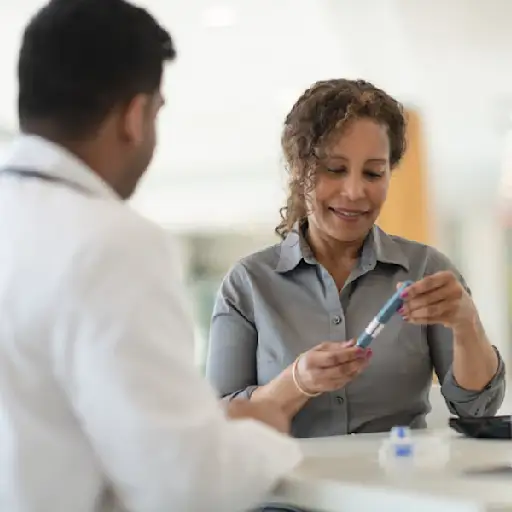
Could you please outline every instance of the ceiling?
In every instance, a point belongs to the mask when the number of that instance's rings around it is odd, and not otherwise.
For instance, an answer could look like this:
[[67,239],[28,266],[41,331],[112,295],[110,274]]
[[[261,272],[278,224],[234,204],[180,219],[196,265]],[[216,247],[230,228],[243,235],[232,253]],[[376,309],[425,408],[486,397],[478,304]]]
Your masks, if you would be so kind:
[[[404,0],[231,0],[222,3],[202,0],[147,0],[139,3],[149,8],[175,36],[179,60],[168,69],[164,89],[168,104],[160,119],[160,146],[151,171],[134,203],[153,217],[181,225],[259,222],[264,224],[276,219],[276,209],[282,201],[282,169],[279,153],[279,132],[286,111],[306,86],[319,79],[342,76],[367,78],[421,111],[425,122],[426,143],[436,206],[443,211],[477,203],[487,207],[493,203],[498,180],[502,139],[512,113],[512,32],[509,26],[512,15],[512,2],[505,0],[432,0],[428,2]],[[21,30],[30,13],[43,2],[35,0],[20,0],[0,6],[3,38],[0,55],[3,74],[0,126],[16,129],[14,68]]]

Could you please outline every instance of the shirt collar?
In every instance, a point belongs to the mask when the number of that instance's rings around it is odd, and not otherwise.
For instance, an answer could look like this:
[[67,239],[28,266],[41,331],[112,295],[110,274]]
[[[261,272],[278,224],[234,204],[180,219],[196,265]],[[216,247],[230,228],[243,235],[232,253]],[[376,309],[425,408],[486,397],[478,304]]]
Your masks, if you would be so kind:
[[11,168],[20,171],[35,171],[68,183],[72,186],[79,188],[96,196],[113,199],[120,199],[112,188],[96,173],[83,162],[64,148],[48,140],[38,136],[22,134],[16,138],[7,149],[0,162],[0,168]]
[[[361,258],[361,266],[367,269],[371,269],[375,267],[377,262],[401,266],[407,271],[409,268],[409,261],[397,242],[377,226],[373,226],[369,234],[364,243]],[[277,273],[286,273],[296,268],[302,260],[309,264],[316,264],[316,261],[309,245],[305,237],[305,225],[301,226],[297,223],[292,230],[281,243],[280,257],[276,267]]]

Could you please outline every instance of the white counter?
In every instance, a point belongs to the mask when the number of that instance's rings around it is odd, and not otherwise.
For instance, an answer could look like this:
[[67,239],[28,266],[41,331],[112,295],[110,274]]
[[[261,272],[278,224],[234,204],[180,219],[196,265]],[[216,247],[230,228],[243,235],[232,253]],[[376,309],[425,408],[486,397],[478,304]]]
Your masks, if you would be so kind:
[[273,497],[275,501],[312,509],[319,512],[429,512],[433,510],[440,512],[512,511],[512,476],[492,477],[475,477],[462,474],[466,469],[512,462],[512,441],[470,440],[446,430],[418,433],[414,436],[439,435],[445,437],[450,445],[451,457],[447,466],[441,470],[412,473],[401,479],[387,475],[378,463],[378,450],[385,435],[358,435],[317,439],[301,440],[306,459],[280,486]]

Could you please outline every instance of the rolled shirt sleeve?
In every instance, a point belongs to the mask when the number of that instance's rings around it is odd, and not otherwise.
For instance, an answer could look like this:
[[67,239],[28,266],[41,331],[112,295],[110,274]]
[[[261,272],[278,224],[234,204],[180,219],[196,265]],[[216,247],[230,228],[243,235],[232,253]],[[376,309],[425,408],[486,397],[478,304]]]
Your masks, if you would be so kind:
[[[435,325],[427,327],[427,336],[434,368],[441,385],[441,391],[449,409],[454,414],[461,416],[486,416],[496,414],[503,402],[506,387],[505,372],[505,364],[497,348],[493,346],[497,354],[499,362],[497,371],[489,383],[480,391],[467,390],[458,385],[454,377],[452,368],[453,356],[453,330],[440,325]],[[471,293],[469,287],[460,273],[449,259],[437,250],[432,249],[427,265],[427,275],[446,270],[453,272],[470,295]]]
[[503,401],[505,393],[505,365],[498,350],[494,347],[499,359],[499,365],[496,374],[483,390],[479,391],[470,391],[460,387],[455,380],[451,366],[445,376],[441,390],[449,408],[454,413],[460,416],[491,416],[497,413]]

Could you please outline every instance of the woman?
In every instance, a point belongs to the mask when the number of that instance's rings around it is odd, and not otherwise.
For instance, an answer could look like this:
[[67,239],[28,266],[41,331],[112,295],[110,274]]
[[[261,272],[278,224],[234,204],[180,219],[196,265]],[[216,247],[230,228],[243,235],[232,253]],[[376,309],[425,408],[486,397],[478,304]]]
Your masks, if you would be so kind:
[[[424,428],[430,407],[428,397],[434,369],[442,385],[442,392],[452,414],[475,416],[496,414],[504,395],[504,366],[498,351],[489,343],[464,280],[447,258],[432,247],[386,234],[374,224],[387,197],[392,169],[398,164],[405,150],[405,122],[401,104],[368,82],[339,79],[316,83],[299,98],[286,119],[281,142],[289,173],[289,196],[277,231],[283,242],[243,259],[230,271],[223,282],[214,308],[207,365],[207,376],[225,399],[241,396],[262,402],[277,402],[293,420],[292,433],[300,438],[387,430],[398,424]],[[358,336],[401,282],[409,279],[415,282],[404,291],[404,308],[387,325],[369,349],[363,350],[353,345]]]

